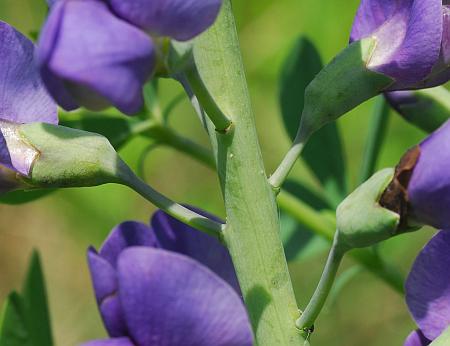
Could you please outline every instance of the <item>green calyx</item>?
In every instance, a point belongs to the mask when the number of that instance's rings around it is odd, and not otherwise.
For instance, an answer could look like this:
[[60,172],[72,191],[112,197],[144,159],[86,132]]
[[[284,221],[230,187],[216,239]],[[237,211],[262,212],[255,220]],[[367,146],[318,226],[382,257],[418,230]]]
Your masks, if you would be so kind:
[[350,249],[370,246],[396,235],[400,221],[400,215],[392,211],[382,207],[379,203],[381,196],[394,177],[395,171],[391,168],[387,168],[375,174],[352,193],[340,204],[337,210],[337,227],[339,234],[339,243],[346,246]]
[[309,85],[305,92],[305,106],[302,117],[302,131],[305,138],[326,124],[333,121],[354,108],[363,102],[377,95],[388,87],[393,81],[390,77],[373,71],[367,68],[377,43],[375,38],[367,38],[351,44],[338,55],[321,71]]
[[88,132],[55,125],[40,123],[23,124],[19,128],[20,135],[26,143],[34,148],[38,153],[32,164],[27,182],[34,187],[78,187],[95,186],[107,183],[120,182],[120,174],[124,169],[125,165],[107,139],[100,135]]

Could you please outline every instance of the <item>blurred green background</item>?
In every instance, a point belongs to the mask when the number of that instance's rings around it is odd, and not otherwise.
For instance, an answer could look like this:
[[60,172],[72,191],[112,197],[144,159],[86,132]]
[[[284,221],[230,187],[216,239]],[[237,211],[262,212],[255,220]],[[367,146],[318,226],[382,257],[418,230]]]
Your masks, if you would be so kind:
[[[110,185],[102,187],[59,191],[39,201],[20,206],[0,205],[0,300],[4,299],[9,291],[20,287],[32,248],[40,249],[46,273],[56,346],[72,346],[87,340],[105,335],[94,301],[85,259],[86,248],[90,245],[98,246],[114,225],[127,219],[148,220],[154,208],[138,196],[124,188]],[[297,37],[303,33],[314,41],[326,63],[347,44],[351,23],[359,1],[355,0],[340,1],[294,0],[273,1],[269,0],[242,0],[233,2],[259,135],[268,172],[273,171],[289,144],[279,113],[278,96],[278,77],[281,65]],[[348,346],[373,346],[402,345],[404,338],[414,326],[402,297],[369,273],[363,271],[352,279],[332,304],[328,306],[317,322],[313,345]],[[148,182],[177,201],[193,204],[223,216],[222,202],[215,173],[196,162],[168,148],[159,148],[151,152],[145,163]],[[350,186],[354,187],[358,176],[367,131],[374,102],[369,101],[356,109],[339,121],[346,152]],[[45,17],[46,10],[43,0],[1,0],[0,5],[0,19],[14,25],[26,35],[39,28]],[[416,130],[392,112],[387,139],[383,147],[379,168],[395,165],[404,151],[424,137],[424,133]],[[419,250],[432,234],[429,229],[417,233],[399,237],[383,244],[381,250],[389,262],[399,266],[405,275]],[[304,307],[320,276],[326,253],[290,265],[299,305]],[[174,127],[187,136],[206,145],[207,138],[188,102],[184,101],[175,111],[171,119]],[[141,154],[148,144],[147,140],[140,138],[131,142],[121,150],[121,156],[135,169]],[[162,81],[161,86],[161,103],[165,104],[181,92],[180,86],[170,81]],[[305,166],[299,162],[292,175],[315,188],[321,189]],[[352,259],[344,262],[344,268],[353,266]]]

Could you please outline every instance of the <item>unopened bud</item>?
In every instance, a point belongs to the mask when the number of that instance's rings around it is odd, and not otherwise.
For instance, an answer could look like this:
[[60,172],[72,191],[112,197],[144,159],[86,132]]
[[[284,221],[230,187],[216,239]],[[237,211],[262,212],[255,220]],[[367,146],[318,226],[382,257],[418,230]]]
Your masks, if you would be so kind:
[[39,123],[19,125],[18,130],[23,142],[34,149],[37,154],[30,168],[28,181],[35,187],[81,187],[120,182],[120,174],[127,168],[107,139],[100,135],[61,126]]
[[338,241],[349,248],[358,248],[370,246],[387,239],[397,234],[400,221],[400,215],[381,206],[379,202],[381,196],[394,177],[394,170],[389,168],[377,173],[359,187],[351,194],[338,206],[336,214],[337,219]]

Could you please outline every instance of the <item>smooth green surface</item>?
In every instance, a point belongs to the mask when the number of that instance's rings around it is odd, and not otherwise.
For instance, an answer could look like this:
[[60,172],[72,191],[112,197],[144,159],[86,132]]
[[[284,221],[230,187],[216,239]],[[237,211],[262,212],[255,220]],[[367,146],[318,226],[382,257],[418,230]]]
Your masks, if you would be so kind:
[[119,182],[118,173],[122,168],[123,163],[112,146],[106,138],[94,133],[55,125],[40,123],[31,123],[19,126],[19,132],[24,141],[36,149],[39,154],[32,165],[30,172],[30,183],[35,186],[48,188],[59,187],[81,187],[94,186],[108,183]]
[[321,312],[330,293],[335,279],[345,253],[346,249],[339,244],[339,239],[338,234],[336,234],[323,271],[319,282],[307,306],[296,323],[298,328],[307,330],[313,328],[315,322]]
[[33,252],[29,265],[28,272],[24,282],[21,294],[14,292],[10,293],[4,304],[3,310],[0,316],[0,346],[52,346],[53,342],[47,298],[47,294],[45,286],[45,282],[39,257],[38,252]]
[[301,137],[306,137],[328,123],[335,120],[365,101],[377,95],[388,86],[392,83],[392,79],[387,76],[371,71],[366,67],[369,62],[376,45],[376,39],[372,38],[367,38],[351,44],[340,53],[324,68],[308,86],[305,93],[305,106],[302,117],[301,132]]
[[49,313],[47,298],[47,293],[44,276],[39,255],[36,251],[34,251],[31,258],[27,275],[22,290],[22,296],[23,304],[26,310],[26,320],[30,336],[33,346],[52,346],[53,342],[51,328],[51,321]]
[[273,191],[267,181],[249,97],[233,15],[230,1],[224,1],[221,13],[215,25],[197,40],[194,45],[195,60],[200,74],[212,96],[223,113],[230,115],[234,127],[226,134],[216,133],[218,170],[227,213],[227,227],[224,232],[224,239],[232,257],[254,331],[257,345],[303,345],[304,340],[295,326],[295,320],[299,315],[279,233],[278,215]]
[[[336,227],[336,221],[328,217],[322,213],[318,213],[312,208],[305,203],[297,199],[286,191],[282,191],[278,196],[278,203],[281,209],[295,219],[300,224],[325,239],[331,244],[333,240]],[[403,293],[403,277],[396,267],[392,263],[388,263],[384,260],[372,249],[355,249],[348,254],[376,276],[384,281],[392,288],[399,293]]]
[[[281,113],[286,130],[290,137],[294,141],[301,119],[302,111],[304,107],[304,94],[307,87],[323,67],[320,55],[313,43],[305,37],[300,37],[294,45],[282,68],[280,83],[280,96]],[[327,197],[335,208],[346,195],[347,191],[346,160],[343,153],[343,149],[337,124],[333,122],[315,133],[309,140],[302,153],[302,157],[306,163],[324,187]]]
[[374,245],[397,234],[397,228],[400,222],[400,216],[397,214],[379,205],[379,200],[386,188],[392,180],[394,176],[394,169],[387,168],[378,172],[354,191],[340,204],[336,211],[337,229],[339,233],[339,242],[341,245],[351,249]]
[[291,171],[296,161],[313,133],[350,111],[362,103],[377,95],[393,82],[390,77],[371,71],[366,67],[376,46],[376,38],[367,38],[351,44],[340,53],[327,65],[321,71],[307,87],[305,93],[304,106],[298,131],[291,148],[286,154],[278,167],[270,178],[270,183],[275,189],[279,189]]
[[0,321],[0,346],[34,346],[27,326],[23,302],[20,296],[16,292],[12,292],[8,297],[3,308],[2,317]]

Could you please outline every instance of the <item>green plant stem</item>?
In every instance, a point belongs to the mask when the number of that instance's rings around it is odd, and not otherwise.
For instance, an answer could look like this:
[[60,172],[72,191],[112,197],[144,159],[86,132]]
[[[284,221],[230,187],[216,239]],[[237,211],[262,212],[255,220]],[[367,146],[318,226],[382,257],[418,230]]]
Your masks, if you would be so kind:
[[208,234],[222,240],[222,233],[224,225],[214,221],[195,212],[188,209],[180,204],[176,203],[152,188],[135,175],[128,166],[122,163],[120,170],[121,173],[120,178],[122,184],[129,187],[138,193],[147,200],[170,215],[184,223]]
[[365,147],[363,163],[361,168],[360,183],[365,182],[375,171],[376,164],[380,154],[381,146],[385,137],[388,123],[390,108],[382,95],[377,97],[373,115],[369,126],[369,130]]
[[[322,236],[332,242],[334,237],[335,225],[331,225],[330,222],[319,213],[302,201],[293,196],[287,192],[282,190],[278,197],[278,203],[281,209],[288,213],[300,223],[317,234]],[[362,264],[371,272],[382,279],[396,291],[403,294],[404,280],[400,272],[382,259],[371,249],[366,248],[364,249],[354,249],[348,253],[358,262]]]
[[204,147],[189,139],[180,135],[172,129],[165,126],[159,125],[147,130],[144,134],[161,144],[169,146],[177,150],[190,156],[203,163],[207,166],[214,169],[216,168],[215,163],[214,157],[209,149]]
[[302,126],[301,125],[295,139],[291,147],[288,151],[280,164],[273,174],[269,177],[269,182],[273,189],[278,192],[301,154],[304,147],[309,137],[301,130]]
[[189,84],[199,101],[205,111],[207,115],[215,126],[216,131],[223,133],[228,131],[232,123],[231,119],[224,114],[221,109],[216,102],[209,92],[203,81],[202,77],[200,75],[196,65],[192,63],[192,66],[185,72],[185,76]]
[[[255,335],[255,344],[259,346],[290,345],[302,345],[306,342],[294,324],[299,314],[279,233],[280,228],[275,197],[266,176],[250,102],[230,0],[224,0],[220,14],[215,24],[194,42],[194,57],[203,81],[220,109],[231,117],[232,127],[227,133],[209,131],[218,163],[218,173],[223,193],[227,216],[227,225],[224,231],[224,239],[233,261]],[[202,97],[198,97],[199,102],[203,105]]]
[[297,321],[296,324],[298,328],[309,330],[314,324],[321,311],[330,292],[337,274],[340,264],[345,253],[345,249],[341,247],[337,240],[337,231],[322,275],[318,285],[310,301],[300,317]]
[[[321,214],[299,199],[282,189],[277,200],[280,208],[288,213],[300,223],[316,234],[332,242],[335,228],[334,224],[325,218]],[[212,169],[216,169],[215,159],[210,150],[188,139],[181,136],[169,128],[163,128],[159,126],[154,128],[149,132],[144,132],[144,134],[166,145],[182,152],[197,160]],[[374,252],[368,249],[358,249],[350,252],[351,256],[358,262],[375,275],[379,277],[395,290],[401,294],[403,291],[403,279],[397,270],[377,256]],[[162,135],[157,132],[161,131],[168,131],[169,135],[165,134]]]

